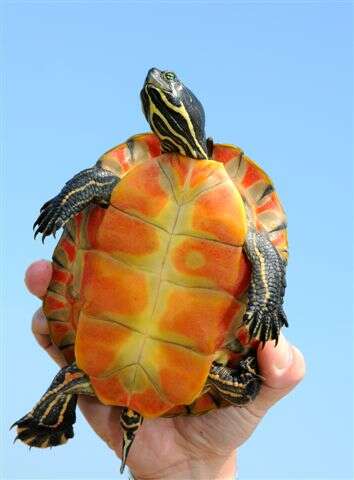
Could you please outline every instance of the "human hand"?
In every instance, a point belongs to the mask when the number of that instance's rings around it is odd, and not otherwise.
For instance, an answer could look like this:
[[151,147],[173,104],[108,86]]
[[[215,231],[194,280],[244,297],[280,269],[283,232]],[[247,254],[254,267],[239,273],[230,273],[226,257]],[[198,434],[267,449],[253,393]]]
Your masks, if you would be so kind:
[[[290,392],[303,377],[305,372],[305,364],[302,354],[296,347],[290,346],[281,333],[277,348],[272,342],[268,342],[265,347],[258,350],[258,359],[261,375],[265,378],[259,394],[253,402],[244,407],[228,407],[197,417],[160,418],[152,420],[146,419],[140,428],[128,458],[128,464],[136,480],[179,479],[232,479],[235,475],[235,465],[236,449],[248,439],[268,409]],[[120,458],[122,446],[122,434],[119,422],[121,408],[103,405],[93,397],[80,396],[78,405],[93,429]],[[27,269],[25,281],[30,292],[40,298],[45,295],[52,273],[52,263],[42,260],[34,263]],[[33,317],[32,330],[38,342],[61,368],[66,365],[65,359],[58,348],[52,344],[49,334],[47,322],[42,310],[40,308]]]

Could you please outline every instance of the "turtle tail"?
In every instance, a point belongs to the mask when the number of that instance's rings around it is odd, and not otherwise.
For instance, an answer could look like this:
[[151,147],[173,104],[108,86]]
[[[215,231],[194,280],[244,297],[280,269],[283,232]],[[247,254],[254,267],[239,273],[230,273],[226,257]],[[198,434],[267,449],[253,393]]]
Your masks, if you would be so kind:
[[36,405],[30,412],[12,425],[17,427],[17,434],[15,441],[18,439],[31,447],[46,448],[60,445],[65,443],[74,436],[73,425],[76,420],[75,410],[79,393],[89,394],[93,394],[88,377],[74,364],[65,367],[57,374],[49,388]]
[[132,445],[135,438],[136,433],[143,421],[143,417],[138,413],[129,408],[125,407],[122,411],[120,419],[120,424],[123,431],[122,454],[122,461],[120,469],[120,473],[123,474],[127,459],[129,451]]

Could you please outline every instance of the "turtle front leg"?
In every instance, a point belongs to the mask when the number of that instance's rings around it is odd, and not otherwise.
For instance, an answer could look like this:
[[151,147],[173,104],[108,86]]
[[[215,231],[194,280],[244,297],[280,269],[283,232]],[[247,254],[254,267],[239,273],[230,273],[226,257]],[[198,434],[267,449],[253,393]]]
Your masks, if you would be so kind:
[[284,325],[288,326],[286,315],[283,309],[283,302],[286,285],[285,273],[286,275],[285,263],[270,240],[267,232],[257,232],[252,226],[248,233],[244,249],[251,264],[252,270],[250,287],[248,293],[248,305],[243,319],[243,323],[248,326],[250,337],[258,339],[264,344],[269,340],[273,340],[277,343],[281,327]]
[[72,179],[68,181],[58,195],[45,203],[41,208],[40,213],[33,227],[35,230],[35,237],[41,233],[42,235],[42,241],[51,234],[55,234],[57,230],[64,226],[68,220],[88,206],[91,203],[97,203],[103,206],[108,206],[112,191],[119,179],[116,175],[97,164],[93,167],[84,170],[75,175]]
[[258,372],[257,362],[254,355],[250,354],[247,358],[241,361],[236,368],[232,369],[226,366],[221,365],[216,362],[212,364],[208,377],[207,384],[213,387],[221,398],[236,406],[241,406],[246,404],[253,400],[257,395],[261,385],[262,379]]
[[73,429],[73,425],[76,420],[76,416],[75,412],[78,394],[94,395],[89,379],[74,363],[60,370],[46,392],[31,411],[11,426],[17,426],[17,436],[15,440],[19,439],[23,442],[31,447],[47,448],[63,444],[69,439],[74,436]]

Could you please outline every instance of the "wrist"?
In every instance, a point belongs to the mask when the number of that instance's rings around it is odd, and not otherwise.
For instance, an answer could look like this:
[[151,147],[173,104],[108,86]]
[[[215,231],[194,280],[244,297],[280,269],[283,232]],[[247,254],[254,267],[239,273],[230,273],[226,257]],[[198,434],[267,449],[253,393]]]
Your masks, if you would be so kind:
[[234,480],[236,475],[236,451],[232,451],[229,455],[223,456],[217,455],[208,457],[204,459],[192,458],[186,460],[161,471],[158,471],[154,474],[149,474],[145,475],[144,473],[131,472],[133,480]]

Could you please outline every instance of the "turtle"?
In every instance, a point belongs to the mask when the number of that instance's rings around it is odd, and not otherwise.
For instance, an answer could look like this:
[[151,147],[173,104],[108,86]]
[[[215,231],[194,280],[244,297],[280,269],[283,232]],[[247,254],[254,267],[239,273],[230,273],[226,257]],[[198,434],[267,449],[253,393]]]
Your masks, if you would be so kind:
[[198,415],[231,405],[242,407],[256,398],[262,383],[256,357],[257,347],[270,340],[277,343],[281,328],[288,325],[283,306],[286,283],[288,248],[286,215],[269,176],[238,147],[230,144],[217,144],[205,134],[205,114],[201,102],[174,72],[152,68],[148,72],[140,95],[144,114],[152,131],[134,136],[103,154],[94,166],[81,171],[65,184],[60,193],[44,204],[34,225],[35,235],[41,234],[43,240],[63,227],[63,232],[53,254],[53,274],[43,305],[52,341],[62,352],[68,365],[61,369],[33,409],[14,424],[17,428],[17,438],[31,447],[51,447],[63,444],[72,437],[78,394],[95,396],[104,404],[122,407],[120,422],[123,433],[121,472],[126,464],[128,453],[143,419],[179,415]]

